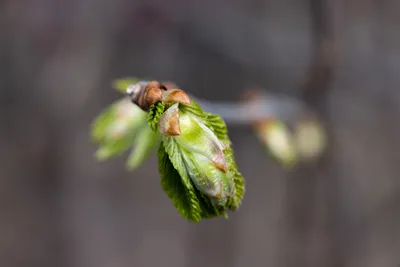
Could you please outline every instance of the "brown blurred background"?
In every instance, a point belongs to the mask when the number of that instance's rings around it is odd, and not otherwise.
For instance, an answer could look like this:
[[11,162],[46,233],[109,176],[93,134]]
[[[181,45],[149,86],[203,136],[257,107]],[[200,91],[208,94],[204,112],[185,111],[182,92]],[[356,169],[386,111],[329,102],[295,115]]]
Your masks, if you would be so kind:
[[[400,111],[400,0],[218,0],[214,1],[154,0],[129,1],[81,0],[62,1],[40,0],[2,0],[0,7],[0,267],[110,267],[145,266],[198,267],[202,266],[347,267],[399,267],[400,261],[400,163],[399,157]],[[194,95],[211,100],[238,100],[243,90],[255,86],[276,92],[282,91],[308,101],[325,120],[332,136],[330,149],[325,159],[314,166],[302,166],[292,171],[285,170],[268,157],[249,127],[230,127],[230,133],[240,170],[247,180],[247,191],[240,210],[230,215],[230,220],[215,219],[196,224],[188,223],[179,216],[160,186],[155,155],[134,173],[124,170],[124,156],[101,164],[92,158],[96,147],[89,142],[89,125],[102,108],[121,96],[111,89],[111,80],[127,76],[171,80]]]

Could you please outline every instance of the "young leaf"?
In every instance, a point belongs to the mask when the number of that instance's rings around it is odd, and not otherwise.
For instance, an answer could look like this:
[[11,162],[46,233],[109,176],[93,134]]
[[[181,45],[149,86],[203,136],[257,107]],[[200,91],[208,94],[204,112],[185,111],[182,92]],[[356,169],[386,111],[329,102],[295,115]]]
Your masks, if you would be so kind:
[[[159,163],[167,160],[160,157],[160,156],[164,157],[167,156],[171,166],[179,177],[179,181],[175,180],[177,190],[174,190],[176,194],[181,185],[185,188],[185,193],[183,196],[187,195],[188,201],[192,203],[191,208],[185,212],[183,206],[187,207],[187,205],[179,205],[179,202],[174,204],[174,197],[180,197],[178,196],[169,195],[172,200],[174,205],[183,216],[188,219],[194,221],[200,220],[202,218],[212,218],[226,213],[223,207],[218,208],[213,205],[208,197],[201,193],[196,187],[190,178],[186,169],[185,163],[182,158],[179,148],[172,138],[166,138],[161,144],[159,150]],[[172,190],[167,190],[167,186],[173,183],[172,179],[167,181],[167,177],[163,176],[162,171],[169,172],[165,169],[160,169],[161,176],[164,177],[163,187],[164,191],[172,193]],[[162,154],[161,149],[163,149],[165,154]],[[193,219],[193,217],[198,217],[200,218]]]
[[190,188],[192,186],[190,178],[188,173],[186,167],[185,163],[182,157],[183,156],[178,145],[173,138],[167,138],[163,137],[162,140],[162,144],[164,148],[166,154],[168,155],[173,166],[177,171],[181,177],[182,181],[185,186],[186,187]]
[[208,197],[203,194],[195,187],[196,195],[197,195],[200,202],[201,212],[202,218],[205,219],[217,217],[222,215],[226,217],[227,217],[227,214],[225,208],[221,206],[217,207],[216,207]]
[[115,118],[115,105],[113,102],[113,104],[106,108],[96,117],[91,125],[91,138],[93,142],[103,142],[106,138],[108,129],[113,122]]
[[190,152],[190,154],[198,154],[202,155],[211,160],[213,164],[213,168],[217,167],[219,169],[225,172],[226,170],[226,166],[224,157],[223,152],[224,146],[215,134],[206,126],[202,123],[196,120],[196,118],[189,113],[181,113],[180,119],[181,135],[176,137],[175,139],[181,147]]
[[104,161],[112,157],[114,157],[120,155],[126,151],[130,148],[135,136],[134,132],[132,132],[128,135],[127,135],[120,139],[111,141],[100,145],[99,149],[96,152],[96,158],[100,161]]
[[143,128],[139,131],[135,137],[133,144],[133,148],[131,153],[127,160],[127,166],[128,170],[133,171],[143,163],[150,155],[155,149],[159,142],[160,137],[158,133],[153,131],[146,123]]
[[227,162],[228,176],[229,177],[233,178],[235,187],[235,195],[230,204],[230,209],[234,211],[234,210],[238,209],[244,196],[245,192],[245,181],[242,175],[238,170],[237,166],[235,162],[233,151],[231,148],[228,148],[224,150],[225,157]]
[[227,127],[225,123],[221,117],[217,114],[209,113],[207,113],[207,124],[214,133],[221,141],[225,143],[226,146],[230,146],[231,142],[228,136],[228,132]]
[[165,105],[161,102],[157,102],[150,107],[148,115],[148,123],[152,130],[153,128],[154,132],[158,127],[158,123],[165,109]]
[[191,103],[189,104],[181,104],[180,106],[180,110],[184,113],[189,113],[197,118],[200,122],[205,123],[206,123],[207,115],[203,110],[201,107],[195,100],[191,99]]
[[94,120],[91,125],[91,137],[92,141],[98,143],[102,143],[107,142],[111,140],[117,139],[124,135],[130,130],[140,127],[145,122],[146,118],[146,113],[136,106],[131,103],[127,98],[117,100],[103,110]]
[[[173,204],[179,213],[185,218],[190,221],[199,222],[202,218],[202,213],[199,199],[196,193],[195,189],[191,183],[190,180],[186,180],[186,184],[181,177],[182,177],[174,166],[164,148],[163,143],[161,143],[158,152],[159,170],[161,177],[161,185],[163,189],[171,200]],[[173,157],[172,157],[176,163],[183,160],[178,158],[181,156],[179,154]]]
[[[96,118],[92,124],[91,135],[92,140],[99,145],[99,149],[96,152],[96,158],[101,161],[103,161],[115,156],[119,155],[131,148],[133,143],[136,143],[137,149],[133,152],[133,156],[129,160],[128,164],[133,168],[137,167],[147,156],[150,151],[146,151],[146,148],[151,145],[153,134],[145,136],[145,133],[141,133],[146,129],[150,132],[152,132],[146,121],[147,113],[143,111],[138,107],[132,104],[128,98],[124,98],[113,103],[108,107]],[[137,135],[139,132],[142,135]],[[137,140],[139,137],[140,141]]]
[[211,129],[214,133],[226,146],[230,146],[231,143],[227,134],[228,132],[226,124],[221,117],[217,114],[210,113],[208,112],[204,112],[200,105],[192,99],[190,104],[180,105],[182,112],[186,113],[190,113],[193,115],[201,122]]
[[[163,135],[162,139],[165,147],[165,151],[169,156],[174,167],[179,173],[184,184],[193,183],[199,199],[203,218],[209,218],[221,215],[227,216],[226,210],[230,209],[234,210],[238,208],[244,193],[244,181],[235,164],[232,151],[229,147],[230,143],[225,123],[218,115],[204,113],[200,107],[194,102],[191,104],[180,104],[180,123],[181,133],[176,136],[167,136]],[[227,164],[229,159],[229,167]]]

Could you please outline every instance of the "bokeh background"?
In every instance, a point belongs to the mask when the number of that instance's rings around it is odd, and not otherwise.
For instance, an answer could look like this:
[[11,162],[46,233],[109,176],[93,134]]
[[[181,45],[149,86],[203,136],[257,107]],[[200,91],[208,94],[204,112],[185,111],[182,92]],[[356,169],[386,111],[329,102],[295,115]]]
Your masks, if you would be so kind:
[[[400,0],[207,0],[201,1],[167,0],[78,0],[64,1],[34,0],[26,1],[2,0],[0,7],[0,267],[105,267],[150,266],[193,267],[208,266],[339,267],[399,267],[400,261],[400,163],[399,157],[400,111]],[[124,169],[124,156],[99,164],[93,157],[96,147],[89,142],[89,124],[103,108],[120,97],[111,87],[112,80],[127,76],[173,81],[194,95],[211,100],[237,101],[245,88],[258,87],[273,92],[284,92],[307,101],[325,121],[331,137],[330,150],[320,163],[286,170],[269,158],[250,127],[229,127],[239,167],[247,181],[247,191],[240,211],[231,214],[230,219],[214,219],[195,224],[186,222],[177,213],[160,186],[155,154],[133,174]]]

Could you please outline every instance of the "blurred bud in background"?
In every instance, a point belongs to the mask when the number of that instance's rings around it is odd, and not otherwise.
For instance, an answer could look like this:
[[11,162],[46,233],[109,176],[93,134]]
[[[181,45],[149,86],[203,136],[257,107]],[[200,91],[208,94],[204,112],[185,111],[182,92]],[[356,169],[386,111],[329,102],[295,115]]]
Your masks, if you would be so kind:
[[[310,111],[299,109],[293,114],[279,110],[275,110],[275,113],[265,114],[265,119],[257,119],[253,124],[258,139],[263,143],[270,155],[280,163],[283,167],[291,169],[300,163],[309,163],[318,160],[322,155],[326,147],[326,134],[324,129],[320,122],[316,118],[308,116],[303,116]],[[261,89],[251,90],[245,92],[242,97],[245,102],[249,103],[253,113],[264,109],[259,105],[264,105],[271,102],[263,101],[263,96]],[[291,108],[293,107],[281,105],[275,104],[279,108]],[[291,114],[290,118],[281,116],[281,114]],[[294,106],[292,110],[296,110]]]
[[280,163],[285,167],[290,168],[294,166],[297,162],[298,158],[297,152],[293,136],[291,132],[283,122],[276,119],[269,119],[258,123],[255,127],[258,138],[263,142],[267,149],[270,154]]
[[322,155],[326,148],[327,144],[327,139],[325,130],[319,122],[315,119],[311,119],[307,120],[302,120],[298,122],[295,126],[294,133],[294,140],[299,156],[303,162],[310,162],[318,159]]

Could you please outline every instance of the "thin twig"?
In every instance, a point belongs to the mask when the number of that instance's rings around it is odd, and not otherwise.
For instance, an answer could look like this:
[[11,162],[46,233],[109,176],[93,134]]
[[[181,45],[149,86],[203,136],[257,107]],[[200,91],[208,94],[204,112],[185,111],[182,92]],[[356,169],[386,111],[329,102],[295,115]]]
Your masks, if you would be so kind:
[[243,125],[252,124],[258,121],[270,118],[277,118],[286,121],[293,121],[303,114],[312,113],[305,103],[299,99],[285,95],[280,95],[263,92],[256,99],[240,103],[230,102],[214,102],[198,98],[191,95],[191,98],[195,100],[206,111],[218,114],[229,124],[236,124]]

